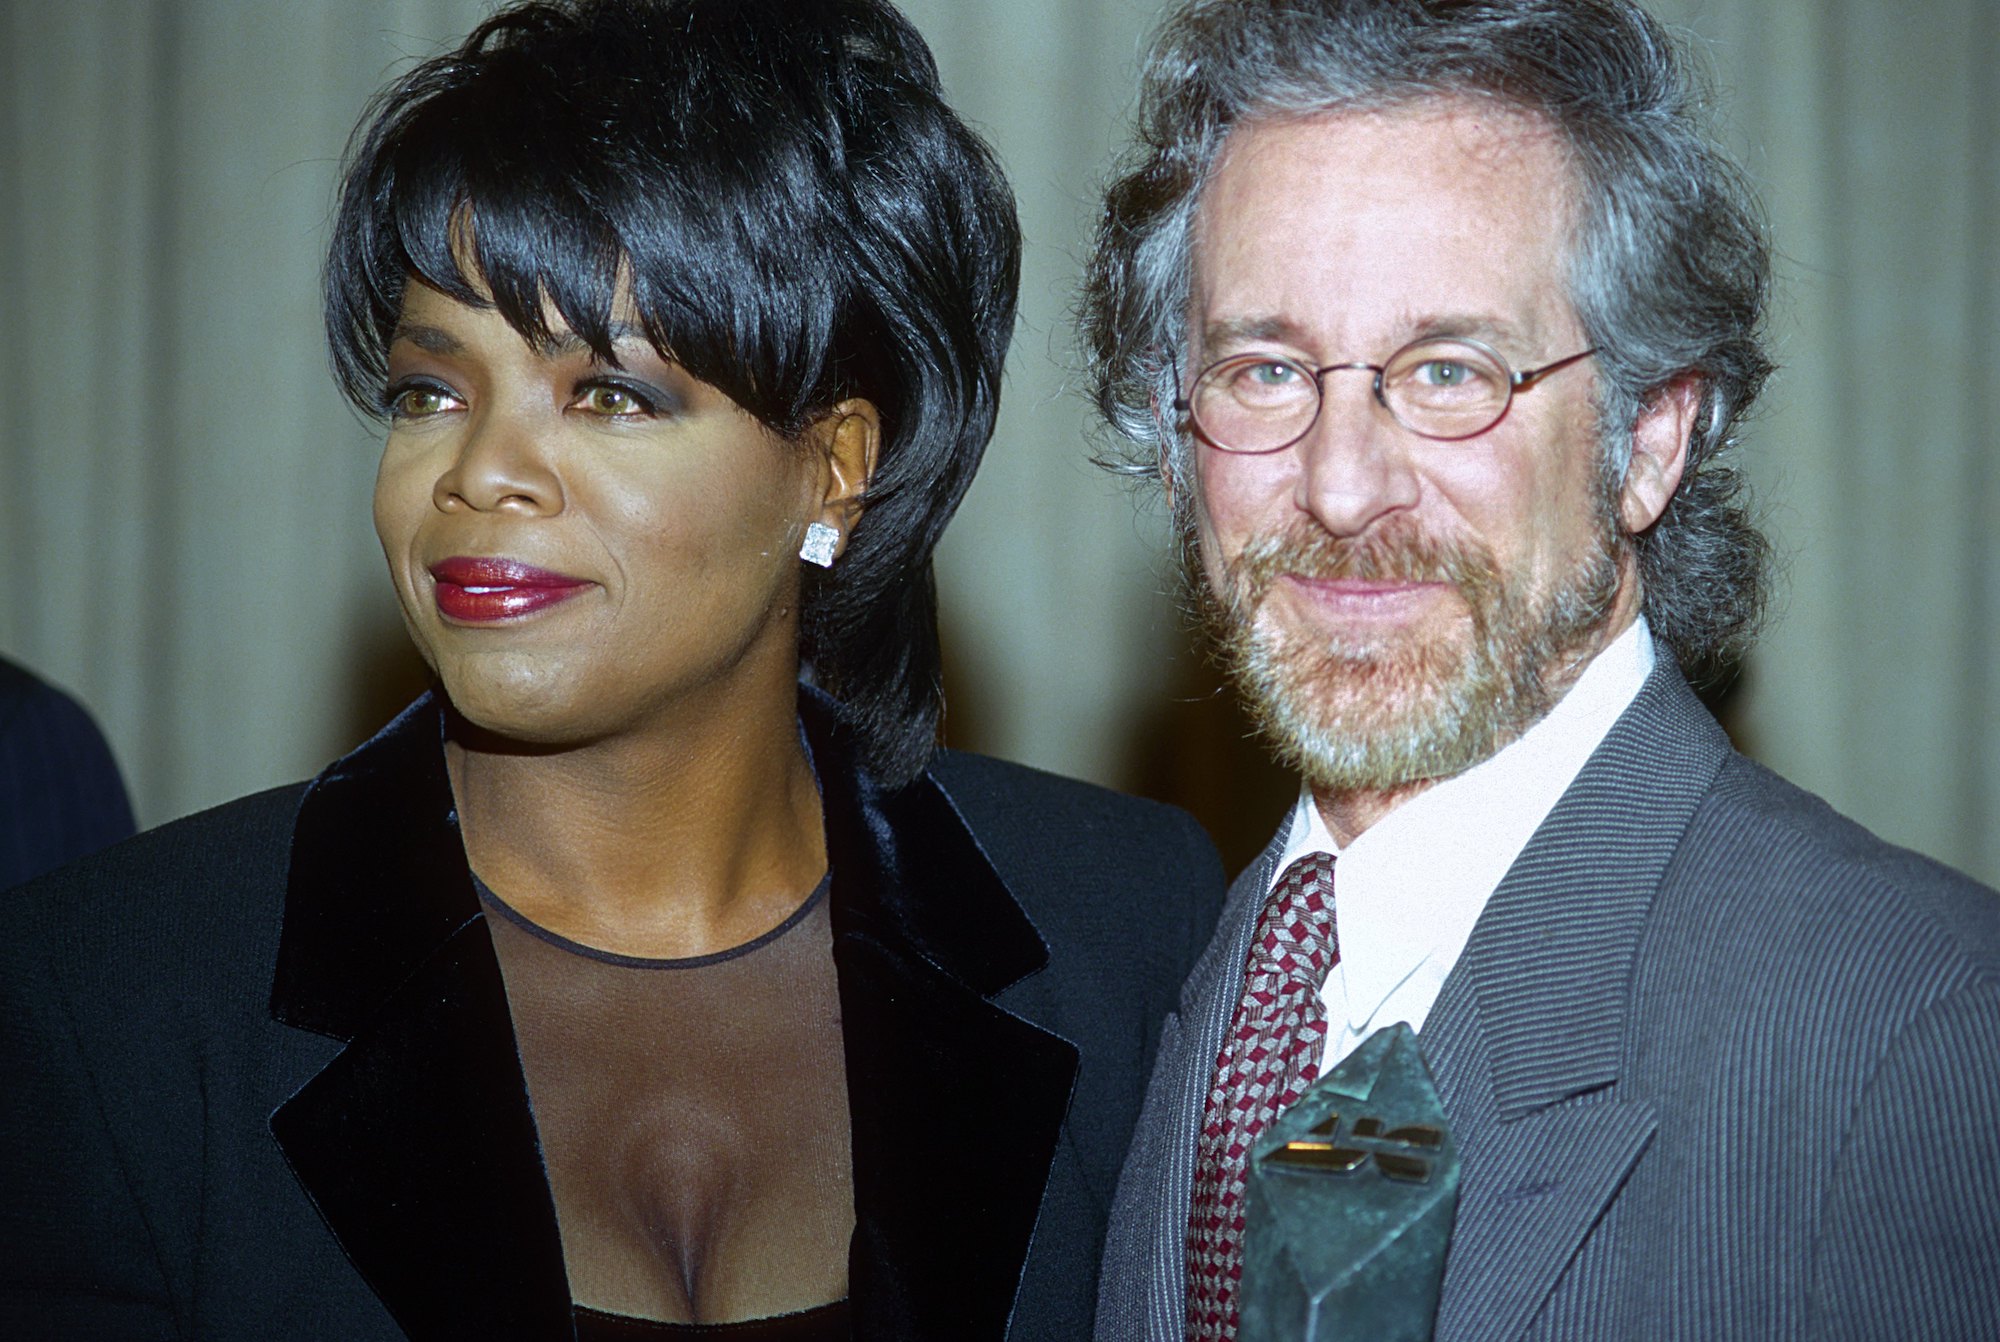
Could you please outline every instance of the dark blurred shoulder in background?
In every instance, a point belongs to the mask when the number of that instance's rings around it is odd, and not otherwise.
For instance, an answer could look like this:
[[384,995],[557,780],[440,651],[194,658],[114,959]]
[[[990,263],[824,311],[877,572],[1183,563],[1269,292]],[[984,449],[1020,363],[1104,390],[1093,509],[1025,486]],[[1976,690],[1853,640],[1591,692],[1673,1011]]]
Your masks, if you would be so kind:
[[72,698],[16,664],[0,658],[0,889],[6,889],[133,834],[133,815],[119,770],[105,739],[86,710]]

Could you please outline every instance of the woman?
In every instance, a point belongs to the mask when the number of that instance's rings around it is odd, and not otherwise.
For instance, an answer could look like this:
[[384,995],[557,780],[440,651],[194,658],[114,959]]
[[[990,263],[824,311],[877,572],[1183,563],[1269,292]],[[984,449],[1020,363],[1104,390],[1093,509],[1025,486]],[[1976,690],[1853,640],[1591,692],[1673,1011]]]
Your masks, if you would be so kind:
[[351,155],[327,276],[329,333],[345,390],[388,421],[374,513],[404,617],[440,688],[307,786],[258,795],[155,832],[20,893],[0,916],[8,1154],[0,1160],[0,1331],[9,1336],[259,1338],[1072,1338],[1087,1333],[1102,1222],[1157,1030],[1221,894],[1214,853],[1181,815],[1015,767],[933,750],[940,705],[930,552],[990,433],[1018,266],[1011,201],[986,151],[945,107],[922,41],[881,0],[583,0],[510,9],[388,91]]

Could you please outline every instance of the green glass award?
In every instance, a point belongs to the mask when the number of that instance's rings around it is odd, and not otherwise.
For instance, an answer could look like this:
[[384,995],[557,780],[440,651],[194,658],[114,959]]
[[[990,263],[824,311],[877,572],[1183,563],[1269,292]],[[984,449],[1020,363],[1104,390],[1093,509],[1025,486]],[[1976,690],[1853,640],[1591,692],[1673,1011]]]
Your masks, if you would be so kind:
[[1410,1027],[1400,1023],[1375,1032],[1264,1131],[1252,1151],[1247,1177],[1245,1249],[1238,1342],[1428,1342],[1432,1335],[1458,1191],[1459,1161],[1435,1086]]

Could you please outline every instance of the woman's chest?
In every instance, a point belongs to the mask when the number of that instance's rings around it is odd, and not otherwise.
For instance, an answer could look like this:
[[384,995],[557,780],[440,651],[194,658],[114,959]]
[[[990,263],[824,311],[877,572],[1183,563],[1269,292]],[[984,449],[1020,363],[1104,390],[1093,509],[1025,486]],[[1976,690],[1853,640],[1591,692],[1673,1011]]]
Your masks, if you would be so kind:
[[622,961],[583,955],[499,917],[492,922],[574,1300],[594,1308],[654,1319],[713,1322],[760,1317],[822,1305],[845,1295],[848,1241],[854,1221],[848,1110],[839,1007],[823,899],[811,902],[787,926],[736,953],[694,961]]

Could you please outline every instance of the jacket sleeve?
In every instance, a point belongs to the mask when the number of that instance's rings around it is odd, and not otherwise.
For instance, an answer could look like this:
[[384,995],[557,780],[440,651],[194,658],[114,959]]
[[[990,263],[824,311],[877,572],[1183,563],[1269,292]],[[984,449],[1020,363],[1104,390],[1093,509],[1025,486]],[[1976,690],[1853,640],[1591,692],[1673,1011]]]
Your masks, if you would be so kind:
[[2000,986],[1988,982],[1956,992],[1934,1004],[1903,1031],[1864,1084],[1830,1184],[1814,1263],[1812,1310],[1804,1335],[1825,1339],[1926,1338],[2000,1338]]
[[[155,1238],[142,1214],[112,1139],[83,1056],[79,1029],[48,964],[61,942],[22,929],[18,904],[0,924],[0,1120],[0,1337],[19,1338],[159,1339],[179,1336]],[[8,899],[33,902],[37,893],[32,886]]]

